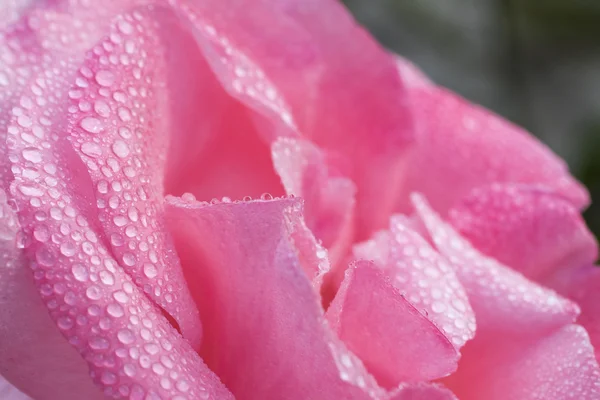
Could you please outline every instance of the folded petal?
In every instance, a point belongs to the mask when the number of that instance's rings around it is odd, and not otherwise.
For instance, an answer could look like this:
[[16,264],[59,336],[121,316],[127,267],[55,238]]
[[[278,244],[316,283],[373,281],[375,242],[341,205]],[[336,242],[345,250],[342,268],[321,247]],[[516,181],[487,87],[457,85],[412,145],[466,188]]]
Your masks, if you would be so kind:
[[172,0],[183,17],[192,23],[198,41],[208,61],[228,92],[251,109],[271,121],[263,135],[269,141],[280,135],[303,138],[314,143],[335,160],[335,167],[357,184],[358,232],[364,237],[375,227],[385,225],[394,200],[393,191],[404,167],[402,156],[413,138],[412,122],[403,85],[398,75],[394,58],[380,47],[351,17],[345,8],[336,1],[298,0],[217,2],[202,0]]
[[168,82],[167,47],[161,36],[161,29],[176,35],[175,18],[164,8],[152,12],[138,12],[120,15],[107,33],[107,37],[99,42],[80,68],[69,91],[69,121],[67,132],[76,152],[86,166],[94,186],[98,218],[111,249],[118,262],[140,288],[177,321],[185,337],[195,346],[199,346],[201,330],[198,314],[183,277],[180,264],[163,222],[163,181],[167,149],[169,145],[169,108],[167,86]]
[[[33,272],[34,281],[51,318],[71,345],[75,347],[88,364],[92,378],[108,396],[152,397],[203,396],[228,399],[230,395],[190,346],[176,331],[155,304],[151,302],[143,291],[132,283],[131,278],[118,264],[107,249],[109,239],[105,236],[96,212],[95,189],[86,167],[71,146],[66,136],[71,123],[66,116],[76,112],[65,98],[75,95],[68,90],[72,82],[84,82],[75,78],[78,72],[85,78],[86,69],[76,72],[80,57],[55,58],[48,53],[43,73],[34,76],[28,81],[19,107],[13,107],[7,140],[14,179],[10,186],[22,225],[24,254]],[[100,131],[105,127],[95,121],[81,120],[81,128]],[[110,76],[95,70],[97,84],[112,82]]]
[[449,220],[459,233],[481,252],[520,272],[528,278],[538,281],[560,269],[590,265],[596,260],[598,253],[596,240],[585,224],[577,208],[564,198],[551,191],[530,186],[507,184],[499,184],[475,189],[449,212]]
[[409,302],[428,317],[451,341],[457,350],[475,335],[475,316],[463,287],[446,259],[438,253],[399,215],[391,218],[390,230],[377,233],[373,239],[355,246],[353,252],[355,258],[373,260],[389,278],[394,286],[404,295]]
[[464,360],[477,361],[461,365],[457,373],[446,380],[447,386],[454,391],[461,400],[478,400],[533,399],[556,400],[593,400],[600,397],[600,369],[594,355],[594,350],[583,327],[576,325],[568,325],[543,338],[524,343],[516,341],[506,346],[495,346],[495,342],[481,343],[472,342],[464,348]]
[[[506,334],[515,334],[522,338],[529,335],[538,336],[561,327],[574,321],[579,312],[578,307],[572,302],[529,280],[519,273],[480,253],[434,212],[423,197],[414,195],[413,199],[417,213],[429,237],[439,252],[449,260],[456,274],[466,291],[476,316],[479,337],[489,334],[499,336]],[[487,332],[481,335],[481,331]]]
[[349,268],[337,294],[327,311],[327,318],[334,331],[361,360],[382,386],[389,388],[397,387],[402,382],[414,382],[432,380],[448,375],[456,369],[459,353],[443,332],[406,300],[399,290],[395,288],[379,267],[365,261],[359,261]]
[[446,90],[438,87],[421,85],[410,90],[410,99],[418,132],[417,143],[412,150],[402,196],[398,205],[400,211],[406,212],[411,209],[408,194],[414,191],[422,192],[431,202],[432,207],[443,215],[460,199],[476,187],[494,183],[520,183],[546,186],[569,200],[579,209],[589,204],[589,196],[585,188],[570,175],[566,164],[544,145],[527,132],[486,110],[474,105]]
[[310,259],[293,239],[297,224],[302,224],[301,204],[298,199],[261,200],[245,202],[213,204],[170,198],[167,203],[167,215],[192,293],[198,293],[196,300],[206,327],[201,353],[206,361],[238,399],[370,399],[380,395],[381,391],[356,357],[346,350],[327,325],[319,299],[302,265],[301,259]]
[[306,140],[288,138],[280,138],[272,144],[272,154],[274,166],[283,183],[287,194],[302,197],[305,202],[305,215],[307,225],[315,235],[329,251],[329,257],[334,266],[345,256],[353,238],[354,230],[354,213],[356,189],[352,181],[329,170],[326,158],[321,150]]
[[[37,400],[54,399],[76,400],[84,398],[92,400],[105,398],[101,391],[94,385],[88,374],[88,368],[84,361],[63,336],[49,316],[35,285],[33,274],[17,244],[19,226],[15,212],[9,208],[5,193],[0,190],[0,376],[2,381],[2,375],[12,383],[0,383],[0,399],[17,399],[20,394],[12,385],[16,385],[23,392],[28,394]],[[21,395],[24,400],[26,395]]]

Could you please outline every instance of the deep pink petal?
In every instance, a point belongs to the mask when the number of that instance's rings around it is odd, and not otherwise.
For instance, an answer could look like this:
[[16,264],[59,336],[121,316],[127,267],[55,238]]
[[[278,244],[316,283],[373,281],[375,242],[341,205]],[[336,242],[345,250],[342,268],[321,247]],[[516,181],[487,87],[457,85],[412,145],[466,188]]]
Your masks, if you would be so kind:
[[[42,302],[38,291],[34,284],[33,274],[17,244],[17,234],[19,227],[16,214],[9,207],[4,192],[0,190],[0,381],[2,375],[36,400],[52,400],[58,398],[68,400],[91,399],[104,399],[104,395],[93,384],[88,374],[88,368],[84,361],[62,335],[48,315],[47,309]],[[0,382],[0,399],[12,399],[9,394],[16,396],[14,388],[9,389]]]
[[353,238],[354,230],[355,185],[348,179],[337,175],[328,168],[327,159],[321,151],[309,142],[300,139],[280,138],[273,143],[272,150],[274,166],[282,181],[288,195],[301,196],[305,202],[305,215],[307,225],[315,235],[329,251],[329,257],[334,266],[345,256]]
[[520,272],[529,278],[540,281],[546,276],[559,269],[589,265],[596,260],[598,252],[596,240],[586,226],[578,210],[570,202],[550,191],[529,186],[502,184],[475,189],[454,208],[449,213],[449,220],[461,235],[470,241],[472,245],[485,254]]
[[[420,196],[412,196],[417,213],[437,250],[449,260],[456,274],[466,291],[476,316],[479,337],[489,334],[500,336],[504,334],[516,334],[523,338],[529,335],[536,336],[558,328],[574,321],[579,312],[578,306],[553,292],[536,284],[517,272],[480,253],[432,210],[424,198]],[[480,334],[482,330],[487,333]]]
[[454,391],[461,400],[480,400],[533,399],[556,400],[594,400],[600,398],[600,369],[594,355],[594,351],[585,329],[577,325],[568,325],[543,338],[527,342],[513,341],[503,346],[497,346],[495,342],[470,342],[465,348],[458,372],[446,380],[447,386]]
[[443,214],[473,188],[493,183],[521,183],[546,186],[568,199],[579,209],[589,204],[589,196],[585,188],[569,174],[566,164],[540,142],[522,129],[500,118],[489,111],[474,105],[444,89],[431,86],[421,86],[411,89],[410,102],[414,111],[418,134],[417,143],[413,148],[403,189],[404,196],[399,201],[399,211],[406,212],[411,209],[408,194],[414,191],[422,192],[431,202],[432,207]]
[[448,375],[456,369],[459,356],[458,351],[445,335],[424,315],[417,310],[390,281],[381,269],[373,264],[365,261],[358,261],[346,271],[345,278],[336,296],[327,311],[327,317],[334,331],[365,364],[381,385],[388,388],[396,387],[403,382],[414,382],[432,380]]
[[394,58],[380,47],[351,17],[345,8],[336,1],[298,0],[218,2],[203,0],[173,0],[180,11],[194,26],[197,39],[214,71],[230,94],[269,121],[262,125],[263,136],[269,141],[280,135],[295,137],[300,136],[313,142],[330,156],[342,174],[354,180],[358,186],[357,213],[359,235],[366,236],[375,227],[385,225],[394,200],[393,188],[403,172],[404,162],[402,156],[414,136],[404,88],[398,74]]
[[167,215],[192,293],[198,293],[196,298],[205,327],[205,336],[201,353],[211,368],[217,373],[238,399],[372,399],[381,393],[358,359],[348,352],[331,331],[325,320],[318,295],[313,288],[300,260],[310,258],[303,254],[306,250],[296,246],[294,232],[303,225],[300,199],[289,199],[213,204],[170,198],[167,202]]
[[577,303],[581,309],[581,314],[576,322],[583,326],[589,334],[591,342],[595,350],[597,360],[600,360],[600,268],[596,266],[582,266],[584,267],[562,270],[544,280],[544,284],[552,288],[561,294]]
[[439,385],[421,383],[417,384],[403,384],[390,395],[389,400],[457,400],[456,396],[449,390]]

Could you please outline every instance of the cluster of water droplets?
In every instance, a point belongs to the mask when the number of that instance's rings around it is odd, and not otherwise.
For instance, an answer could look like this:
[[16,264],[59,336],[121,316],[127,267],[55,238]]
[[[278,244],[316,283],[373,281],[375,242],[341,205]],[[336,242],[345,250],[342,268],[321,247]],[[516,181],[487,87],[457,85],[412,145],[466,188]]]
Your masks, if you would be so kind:
[[431,210],[423,198],[416,195],[413,199],[416,208],[436,248],[449,262],[468,294],[481,312],[477,315],[478,325],[491,326],[499,325],[506,329],[513,329],[521,334],[534,325],[537,330],[545,327],[556,327],[573,321],[578,312],[577,306],[551,291],[527,279],[519,273],[480,253]]
[[425,313],[446,335],[456,346],[460,347],[468,340],[474,337],[476,325],[474,315],[469,304],[467,296],[448,262],[438,253],[417,233],[413,231],[399,220],[392,218],[388,262],[386,271],[391,278],[393,283],[414,306]]
[[[22,55],[12,54],[12,48],[3,48],[2,53],[15,56],[3,58],[15,64],[10,76],[6,67],[0,69],[11,85],[8,98],[14,99],[7,123],[9,160],[14,178],[10,191],[23,228],[17,239],[18,245],[29,256],[34,278],[43,300],[58,328],[89,363],[92,376],[110,397],[192,399],[210,398],[211,394],[202,385],[201,361],[193,350],[180,339],[168,322],[122,269],[139,264],[136,254],[148,254],[149,266],[142,264],[143,277],[157,280],[159,255],[151,247],[158,240],[155,234],[135,242],[136,248],[122,240],[128,250],[116,261],[106,245],[104,233],[99,233],[97,215],[89,204],[89,175],[80,170],[69,140],[77,145],[79,139],[75,133],[68,140],[67,133],[74,130],[65,119],[69,114],[72,121],[93,108],[99,117],[87,116],[78,122],[79,128],[90,134],[98,134],[110,127],[99,118],[108,111],[106,98],[143,98],[149,94],[144,88],[133,88],[128,94],[109,91],[116,78],[109,68],[95,70],[85,67],[78,68],[81,60],[45,52],[24,51]],[[135,194],[127,194],[132,185],[127,179],[148,179],[138,174],[142,163],[133,156],[137,150],[126,141],[135,133],[122,128],[110,147],[112,154],[102,165],[94,155],[106,152],[106,147],[80,144],[80,150],[94,160],[99,174],[106,174],[106,181],[98,182],[96,194],[121,194],[116,210],[123,211],[128,223],[111,222],[122,227],[126,237],[136,238],[128,222],[140,222],[143,227],[158,228],[151,219],[153,210],[141,210],[132,205],[133,199],[145,200],[148,196],[141,186]],[[140,13],[120,19],[110,37],[91,51],[89,58],[106,56],[107,66],[115,65],[112,57],[107,55],[113,42],[121,40],[126,48],[133,48],[115,32],[132,33],[135,26],[140,37],[144,19]],[[124,106],[116,109],[120,122],[134,119],[135,102],[131,109]],[[83,94],[94,81],[99,86],[98,97],[93,102]],[[98,197],[98,209],[109,208],[116,201]],[[134,63],[132,56],[117,58],[118,63]],[[133,76],[141,80],[141,69],[132,68]],[[156,287],[169,293],[169,286],[157,283]],[[85,164],[92,175],[94,164],[90,161]],[[27,67],[34,60],[42,63],[37,67]],[[121,160],[129,158],[130,162],[124,165]],[[156,290],[152,285],[144,291]]]
[[197,38],[201,44],[209,49],[217,57],[207,57],[209,62],[219,64],[212,67],[226,75],[218,77],[226,88],[235,97],[239,97],[242,101],[250,103],[251,108],[258,107],[274,118],[281,121],[289,128],[297,130],[290,108],[283,97],[261,68],[243,53],[236,48],[235,44],[231,43],[227,37],[221,35],[215,27],[204,22],[199,14],[185,4],[178,5],[195,25],[197,31]]

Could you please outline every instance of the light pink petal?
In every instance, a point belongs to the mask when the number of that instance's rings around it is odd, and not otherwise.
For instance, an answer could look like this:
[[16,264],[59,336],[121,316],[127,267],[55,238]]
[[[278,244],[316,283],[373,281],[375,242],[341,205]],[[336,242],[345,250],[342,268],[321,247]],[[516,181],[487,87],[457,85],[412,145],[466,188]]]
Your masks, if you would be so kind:
[[515,334],[522,338],[531,335],[536,336],[563,326],[574,321],[579,312],[578,306],[552,291],[536,284],[517,272],[480,253],[467,241],[458,234],[433,211],[422,196],[412,196],[419,217],[432,241],[439,252],[449,260],[456,274],[466,291],[476,316],[478,335],[484,337],[489,333],[500,337],[504,334]]
[[[49,316],[47,309],[42,302],[38,291],[34,284],[33,274],[17,244],[17,234],[19,227],[16,214],[9,207],[5,193],[0,190],[0,381],[4,377],[37,400],[51,400],[59,398],[64,400],[95,399],[104,399],[103,394],[93,384],[88,374],[85,362],[61,334]],[[12,399],[8,393],[17,397],[15,389],[0,383],[0,399]]]
[[70,111],[65,99],[79,59],[75,57],[54,59],[48,55],[43,74],[32,76],[23,95],[30,99],[13,108],[8,141],[14,179],[11,185],[11,193],[17,205],[23,229],[22,245],[28,262],[33,272],[34,282],[51,317],[70,344],[76,348],[88,364],[91,376],[107,395],[119,395],[134,398],[159,396],[166,397],[182,396],[192,398],[205,395],[209,398],[232,398],[216,377],[209,371],[187,342],[183,340],[162,313],[131,280],[130,276],[119,266],[107,249],[108,238],[104,235],[97,217],[94,188],[86,169],[65,136],[70,124],[64,117]]
[[420,383],[412,384],[404,384],[390,394],[389,400],[457,400],[456,396],[449,390],[439,385]]
[[335,332],[361,360],[382,386],[389,388],[397,387],[401,382],[416,382],[436,379],[448,375],[456,369],[459,356],[458,351],[445,335],[424,315],[408,302],[398,289],[393,285],[380,268],[366,261],[360,261],[346,270],[345,278],[336,296],[327,311],[327,318]]
[[31,400],[31,398],[24,394],[15,387],[9,382],[7,381],[0,374],[0,397],[4,400]]
[[558,269],[588,265],[596,260],[598,251],[596,240],[586,226],[578,210],[570,202],[550,191],[529,186],[506,184],[500,184],[475,189],[449,212],[449,220],[459,233],[481,252],[496,259],[520,272],[529,278],[539,281]]
[[471,104],[447,90],[430,86],[411,90],[410,101],[414,111],[418,134],[417,143],[413,149],[403,189],[404,197],[399,200],[399,210],[405,212],[410,211],[409,193],[416,191],[423,193],[431,202],[432,208],[443,214],[473,188],[492,183],[523,183],[537,185],[545,185],[566,198],[579,208],[589,205],[589,196],[585,188],[569,174],[566,164],[529,133],[486,110]]
[[583,266],[583,267],[564,270],[559,271],[554,275],[544,280],[544,284],[552,288],[561,294],[577,303],[581,309],[581,314],[576,322],[583,326],[589,334],[591,342],[594,347],[596,354],[596,358],[600,361],[600,269],[596,266]]
[[297,247],[293,236],[298,224],[302,224],[301,202],[297,199],[261,200],[247,202],[212,204],[169,198],[167,204],[167,214],[190,287],[196,298],[205,325],[205,333],[201,353],[210,367],[217,373],[238,399],[365,399],[378,398],[381,392],[358,359],[345,349],[326,323],[318,296],[301,264],[304,249]]
[[518,341],[509,342],[504,346],[498,346],[493,342],[472,342],[465,347],[458,372],[446,380],[447,386],[454,391],[461,400],[480,400],[533,399],[556,400],[594,400],[600,398],[600,370],[594,355],[594,351],[585,329],[577,325],[568,325],[542,338],[525,343]]
[[353,252],[355,258],[373,260],[389,278],[394,286],[405,296],[408,301],[437,325],[458,349],[475,335],[475,317],[465,291],[447,260],[439,254],[399,215],[391,218],[390,231],[379,232],[371,239],[355,246]]
[[300,139],[280,138],[272,144],[272,154],[274,166],[282,181],[288,195],[301,196],[305,201],[305,216],[307,225],[315,235],[329,251],[329,258],[335,266],[346,254],[353,237],[355,196],[356,192],[355,186],[349,179],[337,175],[329,170],[326,158],[322,152],[309,142]]
[[178,322],[185,337],[195,346],[199,346],[201,330],[198,314],[183,277],[178,259],[163,222],[163,180],[165,164],[164,156],[169,145],[169,128],[168,77],[167,52],[171,51],[162,39],[163,30],[177,36],[176,19],[163,8],[153,12],[122,14],[116,19],[107,37],[98,43],[80,68],[69,91],[69,127],[70,139],[76,152],[86,166],[95,188],[94,196],[99,220],[114,256],[139,287]]
[[364,237],[375,227],[385,225],[394,200],[392,189],[402,174],[404,165],[402,155],[413,138],[413,129],[404,88],[398,74],[394,58],[380,47],[351,17],[345,8],[335,0],[298,0],[218,2],[203,0],[173,0],[180,11],[194,26],[196,37],[214,71],[230,94],[271,122],[260,130],[269,142],[280,135],[304,138],[311,141],[333,158],[340,173],[356,182],[358,189],[357,207],[358,231]]

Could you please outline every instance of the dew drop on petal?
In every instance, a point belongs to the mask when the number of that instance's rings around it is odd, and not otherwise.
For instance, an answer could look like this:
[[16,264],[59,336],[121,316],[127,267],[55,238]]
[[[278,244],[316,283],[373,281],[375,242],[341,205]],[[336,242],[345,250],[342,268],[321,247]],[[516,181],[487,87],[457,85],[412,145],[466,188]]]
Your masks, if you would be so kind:
[[90,133],[98,133],[102,131],[104,127],[102,122],[98,119],[93,117],[86,117],[81,120],[80,125],[84,130]]

